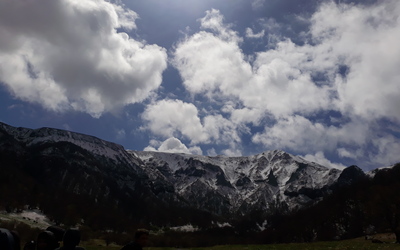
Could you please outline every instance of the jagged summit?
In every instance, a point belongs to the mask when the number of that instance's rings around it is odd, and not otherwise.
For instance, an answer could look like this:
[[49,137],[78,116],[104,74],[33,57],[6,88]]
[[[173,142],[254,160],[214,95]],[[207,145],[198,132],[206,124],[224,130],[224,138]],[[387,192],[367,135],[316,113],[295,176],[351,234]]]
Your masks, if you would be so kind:
[[[244,208],[255,207],[259,209],[266,209],[270,203],[281,202],[285,203],[289,209],[301,206],[311,202],[317,197],[310,197],[299,190],[314,190],[328,187],[336,181],[340,174],[340,170],[328,168],[318,164],[307,161],[300,157],[292,155],[281,150],[274,150],[247,157],[237,157],[205,156],[154,152],[128,151],[143,161],[145,170],[149,176],[163,176],[164,181],[169,182],[183,197],[189,197],[191,203],[196,204],[197,200],[206,200],[212,194],[218,193],[225,204],[230,204],[228,207],[229,211],[239,211]],[[201,183],[202,191],[195,194],[193,189]]]

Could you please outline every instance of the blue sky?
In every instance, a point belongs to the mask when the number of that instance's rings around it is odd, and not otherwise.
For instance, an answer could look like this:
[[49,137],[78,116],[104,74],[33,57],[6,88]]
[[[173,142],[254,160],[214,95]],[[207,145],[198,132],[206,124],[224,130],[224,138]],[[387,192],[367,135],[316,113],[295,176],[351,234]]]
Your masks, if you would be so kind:
[[11,125],[32,128],[53,127],[91,135],[123,145],[126,149],[236,156],[257,154],[268,150],[281,149],[327,166],[339,168],[355,164],[367,170],[400,162],[400,44],[400,2],[396,0],[345,1],[317,0],[182,0],[111,1],[97,0],[20,0],[16,1],[0,0],[0,121]]

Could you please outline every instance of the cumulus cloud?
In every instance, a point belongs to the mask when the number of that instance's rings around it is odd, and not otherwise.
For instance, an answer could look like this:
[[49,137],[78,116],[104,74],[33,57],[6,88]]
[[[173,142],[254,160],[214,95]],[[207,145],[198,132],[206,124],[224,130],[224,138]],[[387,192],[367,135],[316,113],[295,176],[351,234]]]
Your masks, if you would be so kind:
[[135,12],[118,5],[102,0],[70,0],[14,1],[0,0],[0,80],[15,97],[30,102],[38,103],[47,109],[58,111],[62,111],[71,109],[89,113],[94,117],[99,117],[103,112],[112,111],[130,103],[140,102],[148,97],[149,93],[158,88],[161,83],[161,75],[167,64],[167,57],[166,52],[163,48],[130,38],[123,30],[130,30],[136,28],[135,20],[139,17]]
[[222,144],[229,145],[231,149],[236,147],[236,145],[242,141],[239,134],[239,127],[234,123],[228,119],[224,118],[222,115],[216,114],[218,115],[209,115],[204,117],[204,130],[207,134],[213,141],[214,143],[218,144]]
[[[400,38],[400,2],[392,0],[381,1],[374,5],[357,5],[337,4],[332,1],[323,2],[309,20],[310,26],[306,41],[300,45],[287,38],[283,39],[270,49],[250,55],[245,55],[241,48],[242,40],[230,24],[225,24],[222,14],[216,10],[208,11],[205,17],[199,20],[202,30],[187,37],[176,46],[173,56],[173,64],[178,69],[186,89],[194,96],[204,94],[214,103],[227,103],[219,108],[228,115],[228,122],[236,129],[238,138],[233,142],[240,143],[240,134],[251,128],[264,131],[255,133],[252,140],[268,149],[283,148],[304,154],[310,152],[321,161],[326,157],[318,152],[326,151],[343,158],[355,158],[365,164],[392,164],[398,157],[393,153],[398,147],[398,138],[375,126],[376,120],[387,119],[398,125],[400,121],[400,84],[400,47],[397,42]],[[339,121],[320,119],[322,115],[331,112],[340,113]],[[218,138],[219,130],[214,133],[210,129],[213,138]],[[205,128],[206,118],[202,120]],[[384,157],[377,157],[378,153]],[[249,35],[254,34],[248,30]]]
[[302,157],[308,161],[314,162],[322,165],[325,166],[329,167],[343,170],[346,166],[345,166],[342,164],[332,163],[330,160],[326,159],[324,153],[320,151],[319,151],[314,155],[308,154]]
[[387,0],[373,6],[363,7],[348,5],[337,5],[331,2],[322,5],[317,13],[313,15],[311,32],[313,39],[319,43],[318,47],[326,47],[325,53],[327,57],[329,49],[331,56],[326,58],[336,63],[342,57],[342,63],[349,67],[349,73],[343,80],[338,82],[337,90],[339,95],[339,101],[340,109],[344,112],[352,112],[357,115],[369,118],[376,118],[387,117],[399,121],[400,117],[400,100],[396,97],[400,90],[398,82],[400,78],[400,72],[396,69],[400,68],[400,47],[397,42],[400,38],[400,5],[398,1]]
[[[193,94],[205,93],[214,98],[213,93],[221,93],[225,96],[233,96],[239,98],[246,107],[266,110],[278,116],[292,114],[296,112],[311,112],[322,107],[327,107],[329,103],[330,86],[316,86],[312,80],[310,69],[304,72],[300,66],[309,59],[308,51],[303,51],[290,41],[281,42],[277,49],[258,54],[252,66],[243,53],[239,46],[241,41],[235,32],[227,30],[229,26],[224,27],[222,15],[214,10],[207,13],[205,18],[201,19],[202,27],[211,29],[215,33],[201,31],[188,38],[177,46],[174,56],[174,64],[180,72],[185,87]],[[205,19],[207,25],[204,25]]]
[[[156,151],[160,152],[177,153],[185,153],[189,154],[202,155],[202,151],[200,147],[196,146],[188,148],[178,139],[174,137],[171,137],[160,143],[158,149],[152,146],[149,146],[144,149],[144,151]],[[159,143],[152,142],[154,143],[152,144],[159,144]]]
[[399,158],[400,146],[399,138],[397,138],[391,135],[387,135],[385,136],[378,136],[372,140],[373,145],[375,151],[370,152],[368,156],[370,161],[379,164],[379,167],[385,167],[383,166],[393,165],[399,162]]
[[190,144],[209,143],[224,144],[233,147],[241,140],[236,125],[229,120],[218,114],[205,116],[201,119],[198,111],[195,105],[191,103],[186,103],[180,100],[172,100],[164,99],[149,105],[148,105],[142,115],[143,120],[146,121],[145,128],[149,130],[154,134],[163,138],[176,137],[181,137],[189,140]]
[[203,126],[199,117],[197,108],[191,103],[185,103],[180,100],[170,100],[167,99],[148,105],[142,116],[143,119],[148,122],[147,127],[153,134],[164,137],[164,138],[176,136],[182,136],[192,140],[193,143],[203,142],[208,140],[208,136],[203,131]]
[[180,73],[182,77],[184,86],[193,94],[213,94],[215,90],[219,90],[228,95],[231,89],[237,89],[236,86],[240,86],[245,82],[249,81],[251,74],[251,66],[244,61],[244,56],[239,46],[241,40],[235,32],[223,24],[223,17],[218,10],[212,10],[207,12],[205,17],[200,19],[202,28],[214,31],[216,35],[211,32],[201,31],[189,37],[182,42],[178,44],[174,54],[173,63]]
[[260,38],[264,36],[265,34],[265,30],[263,30],[258,33],[254,33],[252,29],[250,28],[246,28],[246,37],[249,38]]
[[306,153],[310,151],[317,151],[322,148],[325,150],[334,151],[342,145],[350,146],[351,145],[357,145],[361,147],[367,146],[368,142],[371,138],[371,129],[369,125],[366,121],[358,120],[351,121],[338,126],[328,126],[325,124],[313,121],[304,117],[304,116],[295,115],[279,119],[276,123],[271,126],[266,126],[263,133],[256,133],[253,137],[253,142],[262,144],[272,148],[285,148],[302,153]]

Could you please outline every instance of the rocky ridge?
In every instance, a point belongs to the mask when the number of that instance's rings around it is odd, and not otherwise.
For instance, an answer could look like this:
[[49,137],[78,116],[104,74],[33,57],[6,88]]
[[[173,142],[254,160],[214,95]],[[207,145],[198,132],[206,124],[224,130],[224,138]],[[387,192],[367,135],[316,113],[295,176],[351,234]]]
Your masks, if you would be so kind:
[[185,154],[126,150],[120,145],[91,136],[58,129],[46,128],[34,129],[18,128],[0,122],[0,153],[5,156],[2,168],[20,168],[47,188],[64,190],[71,193],[93,197],[94,201],[105,200],[113,203],[115,207],[124,205],[126,210],[152,214],[149,218],[159,212],[160,220],[164,220],[163,215],[171,209],[191,209],[191,211],[202,211],[218,217],[231,218],[235,216],[244,216],[254,211],[262,211],[266,214],[276,211],[285,212],[318,202],[331,192],[339,180],[343,185],[351,181],[352,176],[359,176],[357,170],[345,171],[326,167],[280,150],[267,151],[257,155],[238,157],[189,155]]

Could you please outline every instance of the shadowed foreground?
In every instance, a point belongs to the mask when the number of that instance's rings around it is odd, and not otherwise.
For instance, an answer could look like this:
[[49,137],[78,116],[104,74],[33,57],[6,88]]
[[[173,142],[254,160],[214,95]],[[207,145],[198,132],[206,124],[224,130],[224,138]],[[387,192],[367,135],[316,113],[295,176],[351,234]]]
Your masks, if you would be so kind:
[[[382,243],[373,243],[369,240],[365,240],[364,238],[358,238],[349,240],[337,241],[318,242],[312,243],[297,243],[279,244],[257,245],[230,245],[209,247],[189,248],[162,248],[150,247],[144,249],[146,250],[163,250],[184,249],[191,250],[189,249],[198,250],[298,250],[319,249],[324,250],[328,249],[343,250],[351,249],[360,250],[390,249],[400,249],[400,244],[395,244],[391,237],[380,236],[376,239],[382,239]],[[96,246],[86,245],[86,250],[118,250],[122,248],[119,246]]]

